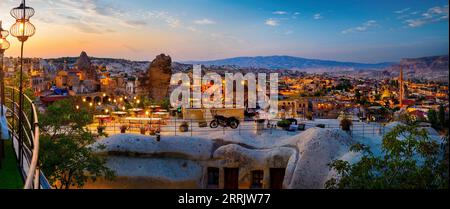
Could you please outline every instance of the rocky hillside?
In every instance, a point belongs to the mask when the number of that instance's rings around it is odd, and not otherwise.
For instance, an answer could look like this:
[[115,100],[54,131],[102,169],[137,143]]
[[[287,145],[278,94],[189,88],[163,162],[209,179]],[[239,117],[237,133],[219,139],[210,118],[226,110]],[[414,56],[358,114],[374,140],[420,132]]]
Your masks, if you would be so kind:
[[[127,72],[125,73],[142,72],[149,68],[150,62],[148,61],[134,61],[122,59],[106,58],[89,57],[90,61],[93,66],[104,66],[108,71],[113,72]],[[55,69],[62,69],[65,61],[69,67],[73,67],[77,66],[77,61],[80,57],[60,57],[62,58],[57,58],[45,59],[45,65],[50,68]]]
[[401,60],[399,64],[393,65],[385,70],[391,76],[398,76],[400,70],[402,67],[404,74],[405,78],[410,79],[424,79],[436,81],[444,81],[442,82],[448,81],[449,77],[449,59],[448,55],[443,56],[436,56],[417,58],[406,58]]

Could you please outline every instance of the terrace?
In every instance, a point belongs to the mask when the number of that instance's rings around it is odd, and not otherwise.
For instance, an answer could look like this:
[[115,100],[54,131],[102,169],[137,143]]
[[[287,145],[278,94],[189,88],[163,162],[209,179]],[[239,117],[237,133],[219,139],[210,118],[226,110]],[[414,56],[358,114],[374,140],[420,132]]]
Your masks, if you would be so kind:
[[[19,112],[20,108],[18,102],[20,97],[17,88],[7,86],[5,89],[5,98],[3,102],[5,110],[5,114],[1,116],[2,123],[6,124],[9,132],[10,140],[5,142],[5,157],[2,161],[2,167],[0,170],[0,188],[18,188],[31,189],[50,188],[50,187],[44,175],[38,167],[39,153],[39,126],[36,108],[33,101],[26,95],[22,95],[24,103],[23,104],[23,111]],[[19,116],[22,116],[23,120],[22,126],[19,125]]]

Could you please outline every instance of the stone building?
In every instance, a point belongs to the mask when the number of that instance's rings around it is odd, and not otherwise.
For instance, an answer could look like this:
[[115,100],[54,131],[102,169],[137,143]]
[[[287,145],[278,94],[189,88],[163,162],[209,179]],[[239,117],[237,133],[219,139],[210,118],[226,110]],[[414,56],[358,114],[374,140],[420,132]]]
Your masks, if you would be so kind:
[[278,115],[280,118],[299,117],[306,117],[306,115],[310,112],[309,109],[310,109],[309,100],[305,98],[306,99],[300,99],[282,100],[278,101]]
[[90,93],[95,92],[100,90],[101,84],[97,74],[95,68],[91,63],[89,58],[85,52],[82,52],[80,56],[77,60],[74,68],[69,68],[66,61],[64,64],[64,67],[56,73],[55,80],[55,84],[57,88],[66,89],[72,92],[77,94],[82,93]]

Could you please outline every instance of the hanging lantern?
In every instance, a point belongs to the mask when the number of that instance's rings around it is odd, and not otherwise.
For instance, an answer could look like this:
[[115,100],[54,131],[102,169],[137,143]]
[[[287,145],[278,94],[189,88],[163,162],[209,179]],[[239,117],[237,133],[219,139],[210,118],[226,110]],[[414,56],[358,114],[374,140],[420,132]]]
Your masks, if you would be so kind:
[[10,44],[6,39],[6,38],[9,34],[9,32],[8,31],[3,29],[2,26],[2,21],[0,21],[0,52],[4,52],[5,50],[9,49],[10,45]]
[[34,9],[25,5],[25,0],[23,0],[23,1],[19,7],[16,7],[12,9],[10,13],[12,17],[16,18],[16,23],[13,24],[10,29],[11,35],[18,38],[20,42],[25,42],[28,38],[34,35],[36,30],[34,25],[30,23],[29,19],[35,14],[35,13]]

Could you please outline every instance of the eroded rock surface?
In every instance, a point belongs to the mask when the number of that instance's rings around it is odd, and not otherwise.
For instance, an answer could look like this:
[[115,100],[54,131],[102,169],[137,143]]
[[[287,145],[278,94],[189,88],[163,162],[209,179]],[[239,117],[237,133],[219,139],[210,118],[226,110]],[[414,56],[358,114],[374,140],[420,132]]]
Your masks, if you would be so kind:
[[311,128],[289,140],[289,144],[295,143],[298,150],[297,160],[291,160],[286,169],[287,176],[284,183],[285,187],[294,189],[298,188],[307,189],[312,189],[323,188],[325,183],[329,177],[330,169],[328,165],[331,161],[338,158],[348,152],[350,146],[353,142],[350,136],[346,133],[340,130],[334,129]]
[[170,56],[164,54],[160,54],[152,61],[147,72],[144,77],[139,78],[141,81],[141,86],[139,86],[141,93],[156,101],[160,101],[168,97],[171,75],[172,77],[172,72],[171,67],[172,61]]
[[[246,145],[242,143],[231,142],[221,139],[212,139],[178,136],[163,136],[161,141],[157,142],[154,137],[130,134],[115,135],[98,142],[106,146],[106,150],[97,150],[98,154],[108,154],[108,166],[116,171],[119,177],[117,181],[123,181],[127,189],[131,185],[140,185],[136,182],[154,182],[149,188],[159,188],[164,185],[172,188],[177,185],[181,188],[204,188],[207,177],[207,167],[226,168],[224,167],[239,168],[239,176],[240,188],[248,188],[252,171],[259,170],[269,173],[270,168],[285,168],[285,174],[283,182],[283,188],[296,189],[312,189],[323,188],[325,183],[332,174],[328,165],[332,160],[348,156],[349,145],[353,144],[352,138],[346,133],[337,129],[311,128],[303,132],[281,141],[272,147],[260,148]],[[267,188],[269,179],[265,173],[264,182]]]

